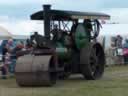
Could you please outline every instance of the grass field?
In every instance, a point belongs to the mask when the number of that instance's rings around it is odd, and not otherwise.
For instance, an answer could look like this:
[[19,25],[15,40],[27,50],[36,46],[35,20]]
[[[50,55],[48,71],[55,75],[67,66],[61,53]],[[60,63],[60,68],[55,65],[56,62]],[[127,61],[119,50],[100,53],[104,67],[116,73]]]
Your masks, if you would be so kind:
[[80,77],[73,77],[67,80],[63,81],[58,81],[56,85],[52,87],[46,87],[28,88],[21,88],[16,85],[15,79],[11,79],[3,80],[0,79],[0,96],[127,96],[128,94],[128,66],[117,66],[115,67],[108,67],[105,69],[105,73],[102,79],[94,81],[88,81],[84,80]]

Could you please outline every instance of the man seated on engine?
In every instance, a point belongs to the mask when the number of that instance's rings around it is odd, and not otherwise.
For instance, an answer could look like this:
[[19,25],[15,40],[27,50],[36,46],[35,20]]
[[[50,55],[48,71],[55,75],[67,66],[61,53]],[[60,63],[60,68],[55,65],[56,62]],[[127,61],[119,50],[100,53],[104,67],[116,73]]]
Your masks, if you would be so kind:
[[62,32],[60,31],[63,31],[59,29],[57,24],[55,24],[53,30],[51,32],[53,36],[53,39],[51,39],[55,42],[60,40],[61,38]]
[[39,32],[34,32],[34,34],[32,36],[31,34],[30,41],[33,47],[35,47],[40,48],[42,44],[42,39],[45,38],[41,35],[37,33]]

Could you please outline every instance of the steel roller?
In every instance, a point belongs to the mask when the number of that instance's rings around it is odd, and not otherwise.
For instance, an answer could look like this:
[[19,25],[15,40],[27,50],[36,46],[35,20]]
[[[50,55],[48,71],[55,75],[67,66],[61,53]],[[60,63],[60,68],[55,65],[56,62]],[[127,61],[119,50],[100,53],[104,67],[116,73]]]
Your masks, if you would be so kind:
[[18,58],[17,63],[15,69],[16,80],[18,84],[18,85],[23,86],[49,86],[55,83],[56,83],[56,74],[54,66],[51,65],[56,65],[52,63],[55,63],[52,55],[37,56],[31,55],[24,55],[26,56],[21,56],[23,57]]

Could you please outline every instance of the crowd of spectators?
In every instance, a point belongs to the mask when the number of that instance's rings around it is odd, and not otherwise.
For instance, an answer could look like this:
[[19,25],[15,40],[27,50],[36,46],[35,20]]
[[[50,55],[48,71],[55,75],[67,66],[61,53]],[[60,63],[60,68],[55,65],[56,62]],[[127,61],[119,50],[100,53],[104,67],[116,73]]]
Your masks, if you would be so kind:
[[24,43],[23,42],[19,42],[15,45],[13,40],[11,39],[10,38],[7,42],[7,43],[4,44],[2,48],[2,65],[1,70],[2,74],[2,78],[5,79],[9,76],[14,76],[15,67],[16,63],[17,55],[16,57],[16,52],[22,50],[24,47]]
[[112,37],[111,42],[111,47],[113,51],[113,56],[118,57],[118,61],[117,59],[118,62],[115,62],[121,64],[121,63],[126,64],[128,64],[128,38],[124,38],[120,35],[116,35],[118,36]]

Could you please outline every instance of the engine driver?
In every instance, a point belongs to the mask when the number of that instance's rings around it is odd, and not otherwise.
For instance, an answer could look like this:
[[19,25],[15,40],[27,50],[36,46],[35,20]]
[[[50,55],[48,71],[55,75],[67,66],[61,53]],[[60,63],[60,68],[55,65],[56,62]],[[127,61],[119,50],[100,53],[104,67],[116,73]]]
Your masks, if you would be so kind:
[[57,23],[56,25],[55,23],[53,30],[51,32],[53,36],[53,39],[51,39],[55,42],[60,40],[61,39],[61,35],[62,35],[60,31],[61,31],[58,27]]

